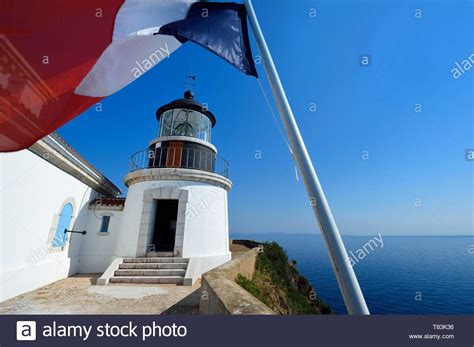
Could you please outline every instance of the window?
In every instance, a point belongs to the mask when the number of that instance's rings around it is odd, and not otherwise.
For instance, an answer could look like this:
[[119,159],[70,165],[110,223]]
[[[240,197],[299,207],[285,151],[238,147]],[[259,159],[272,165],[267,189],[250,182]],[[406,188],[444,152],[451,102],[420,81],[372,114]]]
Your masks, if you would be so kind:
[[186,109],[175,109],[164,112],[160,119],[160,130],[159,132],[160,136],[186,136],[195,137],[210,142],[210,138],[212,125],[210,119],[203,114],[197,111]]
[[66,236],[65,230],[69,230],[73,214],[73,208],[71,203],[65,204],[60,213],[59,218],[54,237],[51,243],[51,247],[64,247],[66,243],[67,239],[67,234]]
[[110,221],[111,216],[103,216],[102,219],[100,230],[101,233],[107,233]]
[[195,137],[195,125],[190,121],[189,116],[194,111],[192,111],[182,109],[177,111],[176,109],[177,113],[173,120],[173,125],[172,134],[174,135]]
[[164,113],[161,118],[161,131],[160,136],[169,136],[172,134],[171,130],[172,128],[172,124],[173,112],[174,111],[170,110]]
[[212,141],[211,140],[211,129],[212,127],[210,119],[206,116],[202,116],[202,121],[198,138],[202,139],[208,142]]

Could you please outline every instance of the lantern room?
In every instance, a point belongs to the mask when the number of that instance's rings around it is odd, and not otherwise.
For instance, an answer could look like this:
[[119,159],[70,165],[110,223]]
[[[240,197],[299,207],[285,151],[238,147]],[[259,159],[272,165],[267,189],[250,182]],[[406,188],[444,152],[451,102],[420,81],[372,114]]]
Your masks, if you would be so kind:
[[179,168],[205,171],[228,177],[228,162],[217,155],[217,149],[211,142],[211,130],[216,123],[216,119],[212,112],[205,106],[196,101],[191,91],[186,91],[183,98],[175,100],[159,108],[156,112],[156,117],[159,123],[158,136],[150,142],[147,150],[137,152],[131,157],[130,166],[130,171],[134,171],[149,168]]
[[213,114],[203,105],[194,100],[194,94],[190,91],[185,91],[183,99],[179,99],[172,102],[159,108],[156,113],[157,118],[160,124],[158,137],[173,136],[183,136],[196,138],[207,142],[211,142],[211,128],[215,125],[216,120]]

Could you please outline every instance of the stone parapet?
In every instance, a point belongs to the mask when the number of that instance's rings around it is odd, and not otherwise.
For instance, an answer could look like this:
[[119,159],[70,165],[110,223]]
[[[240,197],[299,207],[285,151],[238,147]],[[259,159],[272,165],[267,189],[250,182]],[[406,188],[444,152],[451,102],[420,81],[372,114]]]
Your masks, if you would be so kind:
[[250,279],[254,273],[256,260],[258,253],[258,248],[254,248],[246,252],[238,255],[230,261],[202,275],[201,287],[200,314],[241,314],[272,315],[276,313],[259,300],[249,293],[235,282],[237,275],[240,274]]

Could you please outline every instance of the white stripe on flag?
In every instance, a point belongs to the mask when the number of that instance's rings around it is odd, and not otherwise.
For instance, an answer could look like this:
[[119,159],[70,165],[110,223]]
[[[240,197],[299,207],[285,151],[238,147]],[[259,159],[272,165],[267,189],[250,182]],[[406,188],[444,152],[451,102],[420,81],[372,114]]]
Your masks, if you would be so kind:
[[75,90],[76,94],[93,97],[103,97],[111,95],[129,84],[167,57],[181,45],[174,37],[165,35],[153,35],[163,25],[185,18],[189,8],[196,0],[127,0],[121,7],[117,14],[111,43],[103,53],[97,62]]

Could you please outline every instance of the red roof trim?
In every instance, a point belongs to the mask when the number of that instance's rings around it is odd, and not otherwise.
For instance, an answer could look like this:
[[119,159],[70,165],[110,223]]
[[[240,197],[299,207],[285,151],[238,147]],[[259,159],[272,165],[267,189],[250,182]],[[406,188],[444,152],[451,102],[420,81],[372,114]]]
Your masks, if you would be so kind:
[[90,205],[103,206],[122,206],[122,208],[125,204],[125,198],[117,198],[105,197],[101,197],[93,200],[90,204]]

